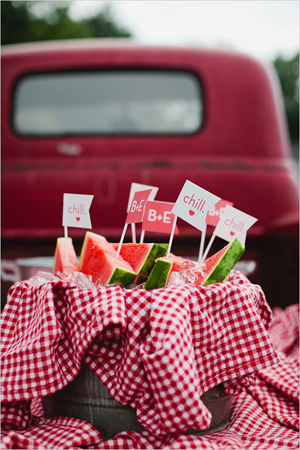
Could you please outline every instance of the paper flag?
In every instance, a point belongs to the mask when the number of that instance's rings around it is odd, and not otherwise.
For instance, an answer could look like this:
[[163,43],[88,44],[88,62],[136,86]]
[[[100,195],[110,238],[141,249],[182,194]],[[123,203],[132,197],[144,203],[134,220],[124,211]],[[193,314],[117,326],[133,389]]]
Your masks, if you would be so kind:
[[89,211],[92,201],[94,197],[93,195],[65,194],[64,193],[63,200],[63,226],[66,227],[89,228],[92,228]]
[[135,223],[142,222],[143,220],[144,212],[146,203],[151,193],[151,189],[147,189],[149,190],[139,191],[135,192],[133,199],[126,218],[126,224],[131,223]]
[[[209,225],[216,227],[225,209],[226,205],[231,205],[232,207],[233,203],[226,200],[221,200],[215,204],[208,212],[206,218],[206,224]],[[199,260],[200,260],[204,261],[212,245],[216,235],[215,236],[215,231],[214,231],[206,248],[205,253],[201,252],[201,257],[199,253]],[[202,240],[202,235],[201,238]]]
[[151,193],[151,189],[141,191],[135,191],[126,219],[124,227],[122,233],[117,251],[116,258],[118,258],[120,251],[126,232],[128,224],[132,224],[144,221],[143,220],[145,205]]
[[229,242],[233,241],[236,237],[239,240],[243,247],[245,247],[245,244],[247,231],[257,220],[257,219],[229,205],[227,205],[224,210],[216,227],[214,231],[215,235]]
[[150,200],[154,200],[159,188],[157,187],[147,185],[133,182],[131,185],[128,202],[127,209],[127,214],[129,211],[130,205],[131,205],[135,192],[142,191],[146,190],[151,189],[151,193],[149,197],[147,198]]
[[224,211],[227,204],[230,206],[233,206],[233,203],[222,199],[217,202],[212,208],[208,210],[206,218],[206,224],[212,226],[216,227],[217,223],[218,223],[220,218]]
[[[153,201],[148,200],[146,204],[142,228],[143,231],[151,231],[153,232],[171,234],[173,222],[176,216],[171,212],[174,205],[174,203],[167,202]],[[179,233],[177,225],[175,228],[175,234]]]
[[186,181],[178,197],[172,210],[172,213],[189,223],[196,228],[202,231],[206,228],[206,217],[208,210],[220,200],[220,198],[202,188],[187,180]]
[[[157,187],[147,185],[133,182],[131,185],[128,202],[127,208],[127,212],[128,214],[129,210],[135,192],[145,190],[151,189],[151,193],[148,199],[153,201],[158,191]],[[135,223],[131,223],[132,242],[136,243],[136,232]]]

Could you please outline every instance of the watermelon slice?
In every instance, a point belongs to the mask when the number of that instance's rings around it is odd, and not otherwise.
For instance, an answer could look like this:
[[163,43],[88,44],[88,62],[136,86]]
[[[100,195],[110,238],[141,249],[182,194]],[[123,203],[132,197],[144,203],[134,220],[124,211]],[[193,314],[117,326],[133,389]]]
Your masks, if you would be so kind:
[[171,260],[167,258],[158,258],[150,274],[143,287],[147,290],[157,289],[166,286],[168,278],[171,272],[172,268],[172,264],[173,264]]
[[205,286],[223,281],[227,276],[232,269],[243,254],[245,250],[237,238],[218,252],[206,260],[205,261],[206,269],[203,270],[206,274],[202,279],[198,278],[194,284]]
[[[222,282],[227,276],[245,251],[238,239],[235,240],[225,246],[225,247],[205,261],[205,267],[203,269],[203,275],[198,277],[198,279],[192,284],[197,285],[206,286],[215,283]],[[168,258],[159,258],[156,263],[143,288],[150,290],[166,286],[169,276],[172,271],[179,271],[182,267],[182,258],[169,255],[171,256]]]
[[[120,250],[120,254],[124,260],[128,262],[136,273],[140,275],[149,276],[157,258],[164,257],[167,253],[168,244],[142,243],[123,243]],[[116,251],[120,244],[112,244]]]
[[73,246],[73,242],[70,237],[67,239],[68,243],[68,267],[66,264],[66,246],[64,236],[56,239],[57,240],[54,258],[54,262],[53,273],[54,275],[59,272],[67,274],[72,274],[73,271],[79,271],[79,269],[76,254]]
[[119,283],[125,287],[133,282],[136,277],[136,273],[127,261],[124,260],[121,255],[117,257],[117,252],[115,249],[104,237],[91,232],[86,232],[81,252],[79,268],[80,271],[87,275],[91,275],[94,283],[100,278],[104,285]]
[[187,264],[185,263],[190,262],[194,263],[192,261],[175,255],[171,253],[170,253],[169,257],[163,257],[159,259],[172,262],[172,271],[179,271],[183,269],[183,264]]

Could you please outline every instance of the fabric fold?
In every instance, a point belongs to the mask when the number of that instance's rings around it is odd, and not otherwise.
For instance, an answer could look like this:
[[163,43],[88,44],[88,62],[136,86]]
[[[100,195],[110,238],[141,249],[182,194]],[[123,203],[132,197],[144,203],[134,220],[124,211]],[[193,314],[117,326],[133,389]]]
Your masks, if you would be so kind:
[[93,370],[115,399],[123,405],[129,405],[136,409],[138,419],[148,432],[157,437],[169,436],[193,428],[201,430],[209,428],[211,415],[201,400],[201,395],[209,389],[222,383],[229,394],[235,394],[253,383],[257,371],[277,363],[279,359],[267,333],[271,322],[271,312],[260,286],[252,285],[241,273],[233,271],[230,282],[225,282],[205,287],[198,287],[190,285],[170,287],[149,291],[143,289],[127,290],[117,286],[94,289],[80,289],[62,281],[33,286],[27,281],[18,283],[10,290],[6,306],[1,316],[4,333],[2,357],[2,397],[4,402],[14,402],[46,396],[66,386],[78,374],[82,360]]
[[18,283],[9,291],[7,304],[1,315],[2,340],[1,361],[1,388],[2,402],[19,401],[45,396],[61,389],[74,379],[79,372],[83,355],[94,339],[102,334],[103,339],[123,333],[126,327],[126,313],[121,287],[92,289],[80,289],[63,282],[50,282],[37,286],[30,287],[30,283],[26,281]]

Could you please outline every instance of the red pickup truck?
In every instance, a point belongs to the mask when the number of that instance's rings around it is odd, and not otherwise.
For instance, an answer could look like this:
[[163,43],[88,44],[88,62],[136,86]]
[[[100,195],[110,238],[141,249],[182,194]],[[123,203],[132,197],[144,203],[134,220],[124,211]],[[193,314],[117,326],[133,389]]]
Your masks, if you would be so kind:
[[[247,235],[245,258],[256,260],[257,268],[252,280],[261,284],[270,304],[284,305],[298,301],[298,248],[299,204],[298,175],[293,162],[279,84],[273,69],[247,56],[233,52],[194,48],[173,48],[140,46],[130,41],[99,39],[12,45],[2,49],[2,260],[54,254],[56,237],[63,235],[62,220],[63,193],[93,194],[94,199],[90,210],[93,230],[116,242],[122,234],[131,182],[159,187],[156,200],[174,202],[187,179],[218,196],[232,202],[235,207],[258,219]],[[173,241],[172,251],[185,256],[197,256],[199,247],[199,231],[179,220],[178,224],[180,233]],[[79,253],[85,230],[74,228],[69,232]],[[167,237],[147,234],[147,241],[166,241]],[[227,243],[216,239],[211,253]],[[207,230],[207,241],[212,230]]]

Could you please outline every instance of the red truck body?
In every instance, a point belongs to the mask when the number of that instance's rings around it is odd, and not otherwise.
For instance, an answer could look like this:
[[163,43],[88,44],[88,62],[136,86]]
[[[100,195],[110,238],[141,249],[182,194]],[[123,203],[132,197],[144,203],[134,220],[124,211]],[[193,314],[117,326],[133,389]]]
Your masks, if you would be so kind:
[[[299,217],[298,175],[293,162],[279,84],[273,69],[247,56],[232,52],[193,48],[146,47],[123,41],[90,40],[82,41],[26,44],[3,47],[2,52],[2,259],[53,253],[56,238],[63,235],[62,208],[64,193],[93,194],[94,198],[90,211],[93,231],[102,234],[109,240],[118,241],[122,233],[131,183],[135,182],[158,187],[157,200],[174,202],[187,179],[218,196],[234,203],[235,207],[259,219],[248,232],[245,257],[257,257],[260,269],[259,281],[265,284],[270,296],[279,293],[265,280],[274,279],[286,266],[296,265]],[[200,236],[198,230],[179,220],[179,236],[174,239],[172,249],[186,255],[197,255]],[[50,85],[55,93],[49,92],[51,115],[61,98],[62,109],[57,130],[45,102],[32,97],[43,96]],[[156,111],[166,106],[160,120],[149,123],[143,104],[153,104],[157,94]],[[88,107],[90,119],[84,125],[84,88],[94,89],[95,97]],[[124,98],[123,106],[117,110],[118,119],[128,119],[129,125],[108,124],[114,113],[119,96]],[[108,83],[117,75],[116,83],[108,88],[93,88],[94,78],[101,74]],[[85,230],[75,228],[69,231],[77,246],[81,245]],[[69,88],[79,82],[67,110],[62,108]],[[131,91],[119,88],[122,76],[135,78],[131,85]],[[63,125],[64,117],[77,114],[74,125]],[[145,235],[148,241],[166,241],[169,237]],[[180,97],[182,79],[187,83],[185,98]],[[274,260],[282,262],[278,269],[271,268]],[[171,117],[173,125],[165,125],[164,117]],[[157,92],[151,80],[158,75]],[[142,85],[144,76],[149,76],[149,84]],[[97,103],[101,105],[97,128]],[[53,75],[58,84],[51,84]],[[219,248],[227,243],[218,241]],[[179,78],[172,82],[173,73]],[[207,239],[212,232],[208,226]],[[184,118],[186,125],[179,124]]]

